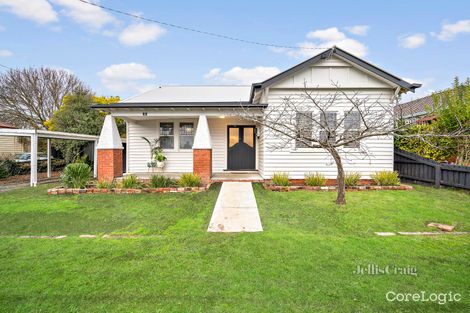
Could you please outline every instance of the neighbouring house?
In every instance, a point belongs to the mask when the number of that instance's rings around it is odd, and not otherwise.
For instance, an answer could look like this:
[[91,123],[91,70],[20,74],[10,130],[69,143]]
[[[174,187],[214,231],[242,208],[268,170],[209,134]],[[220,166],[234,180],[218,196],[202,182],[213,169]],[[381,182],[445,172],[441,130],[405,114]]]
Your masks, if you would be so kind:
[[408,124],[414,123],[418,124],[425,123],[429,123],[436,118],[432,113],[435,106],[432,94],[424,97],[417,99],[404,103],[398,104],[395,108],[395,116],[403,121]]
[[[29,144],[27,140],[23,137],[11,136],[0,136],[0,157],[11,157],[17,154],[23,153],[29,151]],[[16,129],[16,127],[7,123],[0,122],[0,128],[7,129]]]
[[[160,138],[160,144],[167,159],[161,172],[169,174],[192,172],[199,174],[205,181],[232,173],[247,172],[257,175],[261,179],[270,179],[275,172],[288,172],[291,179],[303,179],[306,172],[321,172],[329,179],[336,179],[337,169],[327,152],[321,149],[308,149],[297,147],[295,142],[290,146],[275,150],[271,148],[278,138],[266,132],[259,124],[243,119],[239,113],[241,107],[253,111],[262,116],[265,108],[272,105],[280,105],[285,97],[294,96],[305,87],[315,92],[326,93],[340,86],[344,91],[357,93],[378,103],[395,104],[400,94],[416,89],[421,85],[409,83],[337,47],[333,47],[291,68],[260,83],[254,83],[249,86],[162,86],[111,105],[94,105],[93,107],[110,113],[105,121],[98,146],[98,178],[107,179],[122,175],[122,155],[121,144],[113,117],[123,118],[127,123],[127,174],[132,173],[142,177],[149,177],[150,147],[142,137],[151,139]],[[363,139],[369,153],[369,158],[360,157],[344,164],[345,170],[359,172],[365,180],[376,170],[393,170],[393,138],[389,136]],[[339,102],[332,110],[340,114],[348,109]],[[348,153],[357,154],[356,148],[349,148]]]

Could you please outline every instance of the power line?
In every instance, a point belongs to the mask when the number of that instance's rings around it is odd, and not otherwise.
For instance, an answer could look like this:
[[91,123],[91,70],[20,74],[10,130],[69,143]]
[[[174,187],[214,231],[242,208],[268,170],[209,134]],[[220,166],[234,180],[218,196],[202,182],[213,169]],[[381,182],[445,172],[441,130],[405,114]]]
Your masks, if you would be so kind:
[[322,50],[329,49],[329,47],[315,47],[295,46],[275,44],[263,42],[254,41],[231,36],[226,35],[197,29],[166,22],[144,17],[139,15],[127,12],[112,8],[85,0],[77,0],[85,4],[91,5],[111,12],[131,17],[137,19],[170,27],[178,29],[197,33],[210,36],[224,39],[234,41],[255,45],[262,46],[277,48],[290,49],[297,49],[314,50],[318,49]]
[[0,67],[6,68],[7,69],[14,70],[14,69],[8,66],[1,64],[0,63]]

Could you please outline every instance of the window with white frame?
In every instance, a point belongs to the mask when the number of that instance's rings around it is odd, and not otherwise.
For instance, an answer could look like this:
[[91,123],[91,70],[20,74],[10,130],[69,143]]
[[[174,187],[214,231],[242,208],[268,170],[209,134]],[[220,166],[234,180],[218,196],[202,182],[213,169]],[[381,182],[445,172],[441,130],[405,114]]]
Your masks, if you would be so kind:
[[194,140],[194,135],[195,131],[194,124],[193,122],[181,122],[179,125],[179,145],[180,149],[192,149],[193,144]]
[[296,128],[297,133],[295,143],[295,148],[307,148],[309,147],[308,143],[308,139],[311,138],[313,129],[312,120],[312,112],[296,112],[296,124],[297,130]]
[[[359,135],[361,122],[360,115],[358,111],[348,111],[350,112],[345,112],[344,125],[344,136],[345,140],[349,140],[355,138]],[[345,144],[345,147],[356,148],[358,148],[360,144],[359,140],[356,140]]]
[[161,148],[166,149],[174,149],[174,123],[170,122],[161,122],[160,125],[160,144]]
[[320,116],[320,122],[322,129],[321,131],[320,129],[320,141],[324,142],[329,141],[327,142],[334,143],[336,140],[337,116],[337,112],[327,111],[328,112],[321,113]]

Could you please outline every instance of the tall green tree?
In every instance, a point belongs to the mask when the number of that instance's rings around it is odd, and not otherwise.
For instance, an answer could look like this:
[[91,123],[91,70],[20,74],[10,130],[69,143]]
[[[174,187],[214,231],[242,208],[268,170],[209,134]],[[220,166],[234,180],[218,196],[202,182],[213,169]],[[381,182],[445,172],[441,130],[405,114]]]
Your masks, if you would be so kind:
[[[76,92],[63,97],[62,105],[55,111],[50,119],[44,123],[48,130],[94,135],[99,135],[103,124],[105,113],[89,107],[94,103],[105,104],[113,103],[119,101],[119,97],[97,97],[88,92]],[[61,151],[67,163],[74,161],[83,154],[83,150],[87,142],[80,141],[60,140],[54,141],[54,146]],[[121,120],[118,123],[121,134],[125,134],[125,122]]]

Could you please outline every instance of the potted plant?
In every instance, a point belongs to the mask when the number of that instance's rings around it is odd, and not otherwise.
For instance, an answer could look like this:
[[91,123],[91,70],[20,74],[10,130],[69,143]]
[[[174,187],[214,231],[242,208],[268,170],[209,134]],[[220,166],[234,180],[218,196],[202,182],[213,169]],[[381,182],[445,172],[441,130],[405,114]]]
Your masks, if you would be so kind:
[[160,145],[160,138],[155,139],[152,141],[146,138],[147,137],[141,137],[149,144],[150,150],[150,160],[147,164],[147,167],[152,169],[157,168],[163,168],[165,165],[166,157],[163,152],[163,150]]

